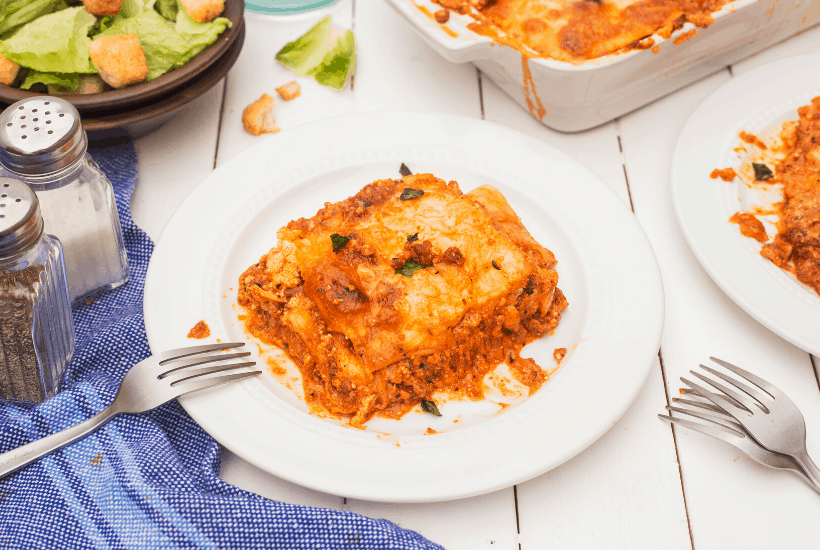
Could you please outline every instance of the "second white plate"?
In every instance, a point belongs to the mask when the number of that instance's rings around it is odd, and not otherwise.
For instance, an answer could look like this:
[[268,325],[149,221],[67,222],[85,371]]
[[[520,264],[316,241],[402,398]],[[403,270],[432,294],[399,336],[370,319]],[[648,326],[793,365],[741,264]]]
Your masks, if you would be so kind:
[[224,446],[261,469],[307,487],[346,497],[393,502],[426,502],[471,496],[503,488],[546,472],[577,454],[612,426],[635,398],[657,353],[663,318],[663,295],[659,271],[651,247],[631,212],[598,177],[563,153],[531,137],[479,120],[442,115],[410,113],[372,113],[330,119],[288,130],[266,140],[223,165],[196,188],[170,220],[155,249],[147,277],[144,306],[148,339],[154,352],[193,344],[186,332],[201,318],[211,327],[211,341],[249,341],[255,355],[270,355],[245,334],[235,302],[238,276],[276,243],[276,230],[292,219],[311,216],[326,202],[341,201],[375,179],[397,177],[402,161],[416,173],[430,172],[446,180],[457,180],[464,192],[483,184],[493,184],[503,193],[535,238],[557,255],[560,284],[570,303],[555,334],[525,347],[522,355],[534,358],[543,368],[554,368],[553,349],[563,346],[572,350],[550,381],[530,398],[513,400],[497,396],[483,401],[451,401],[441,404],[441,419],[415,410],[399,420],[372,419],[364,430],[350,428],[339,421],[310,414],[302,398],[299,376],[267,375],[179,400],[194,419]]
[[761,245],[754,240],[741,235],[738,226],[727,221],[736,212],[749,209],[755,202],[752,194],[737,177],[733,183],[710,179],[712,169],[737,166],[737,154],[734,150],[740,142],[738,134],[741,130],[762,135],[789,120],[797,120],[797,107],[809,104],[812,98],[820,95],[820,55],[807,55],[769,64],[732,79],[707,98],[689,118],[679,138],[673,158],[671,178],[673,199],[682,231],[697,259],[715,282],[735,303],[767,328],[798,347],[820,356],[820,297],[759,254]]

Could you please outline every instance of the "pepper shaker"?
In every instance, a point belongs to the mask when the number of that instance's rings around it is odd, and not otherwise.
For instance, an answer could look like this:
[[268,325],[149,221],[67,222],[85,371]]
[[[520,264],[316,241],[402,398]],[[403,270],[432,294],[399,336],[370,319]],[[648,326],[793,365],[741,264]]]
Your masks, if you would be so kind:
[[129,277],[128,263],[111,182],[87,154],[87,137],[78,112],[70,103],[58,98],[39,96],[22,100],[8,107],[0,116],[0,175],[24,181],[37,194],[47,234],[57,237],[63,246],[71,302],[76,305],[126,283]]
[[0,399],[28,402],[43,402],[60,390],[65,371],[74,349],[74,337],[66,274],[61,245],[58,240],[46,234],[38,200],[35,194],[25,183],[0,176]]

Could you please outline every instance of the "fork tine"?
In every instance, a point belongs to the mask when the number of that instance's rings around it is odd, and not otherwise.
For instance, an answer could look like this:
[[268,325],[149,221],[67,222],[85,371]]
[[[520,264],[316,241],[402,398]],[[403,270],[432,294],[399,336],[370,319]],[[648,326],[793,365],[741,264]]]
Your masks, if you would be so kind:
[[765,404],[765,401],[770,401],[770,399],[762,393],[733,378],[701,363],[700,367],[737,388],[745,393],[757,401],[759,405],[766,413],[770,412],[768,408]]
[[677,424],[720,440],[733,444],[733,437],[738,437],[734,430],[717,425],[707,425],[671,416],[658,414],[658,417],[673,424]]
[[174,387],[188,380],[199,377],[222,372],[239,369],[239,368],[255,366],[256,361],[248,361],[250,362],[232,363],[211,366],[206,368],[185,370],[184,372],[176,372],[162,379],[166,382],[170,382],[170,386]]
[[711,403],[673,397],[672,400],[673,402],[680,403],[691,406],[706,409],[718,413],[726,415],[725,411],[719,407]]
[[755,375],[741,368],[720,359],[714,357],[710,357],[711,360],[759,387],[773,398],[777,398],[778,394],[783,394],[779,389]]
[[250,356],[251,352],[242,352],[238,353],[231,353],[207,355],[201,355],[175,360],[159,366],[156,370],[158,374],[158,378],[163,378],[179,370],[215,362],[228,360],[239,359]]
[[731,418],[724,415],[718,416],[711,414],[701,412],[680,407],[666,406],[667,410],[681,414],[685,414],[709,422],[720,425],[728,429],[736,431],[739,437],[745,437],[745,435],[743,427],[735,422],[726,418]]
[[721,408],[736,419],[740,415],[744,415],[748,416],[750,412],[740,407],[729,398],[721,395],[716,394],[697,384],[681,376],[681,381],[691,387],[695,392],[699,396],[709,400],[714,404]]
[[262,374],[261,370],[241,373],[231,374],[216,377],[206,378],[200,378],[196,380],[187,380],[183,381],[175,388],[183,390],[178,395],[183,395],[194,392],[219,386],[228,383],[255,376]]
[[740,395],[739,393],[712,379],[690,369],[690,373],[704,382],[709,384],[729,397],[746,409],[750,413],[754,412],[754,403],[748,397]]
[[152,357],[158,360],[160,365],[173,360],[204,353],[241,347],[246,344],[243,342],[235,342],[233,343],[227,343],[209,344],[198,346],[194,346],[167,351],[159,353]]

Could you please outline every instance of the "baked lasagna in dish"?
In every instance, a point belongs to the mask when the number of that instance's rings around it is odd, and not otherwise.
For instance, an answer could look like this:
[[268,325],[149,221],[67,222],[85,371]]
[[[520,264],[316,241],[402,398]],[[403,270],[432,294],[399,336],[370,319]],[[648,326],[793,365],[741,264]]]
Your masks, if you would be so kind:
[[[744,162],[736,169],[714,170],[710,177],[728,180],[734,174],[750,187],[774,188],[779,187],[782,191],[782,198],[765,208],[757,209],[753,212],[737,212],[729,220],[739,225],[742,234],[763,243],[760,254],[793,275],[796,279],[820,294],[820,97],[815,97],[810,105],[798,108],[798,120],[786,122],[770,140],[763,140],[745,132],[740,133],[741,144],[739,150],[744,153]],[[776,233],[771,241],[759,216],[775,216]]]
[[[538,56],[576,63],[598,58],[615,52],[651,48],[655,43],[652,34],[667,38],[688,22],[701,29],[714,23],[712,14],[732,0],[432,0],[447,10],[470,14],[477,20],[469,27],[477,33],[501,39],[503,43],[516,47],[516,44]],[[676,44],[691,37],[696,33],[694,28],[676,39]]]
[[354,196],[337,203],[327,203],[313,218],[292,221],[278,231],[278,244],[239,277],[238,303],[246,309],[245,326],[252,335],[285,351],[302,373],[305,399],[336,417],[347,417],[351,426],[360,426],[374,415],[397,419],[417,405],[438,395],[482,399],[482,379],[502,363],[507,363],[513,376],[533,393],[545,382],[549,374],[531,360],[519,356],[523,346],[555,330],[567,302],[558,286],[555,255],[534,240],[500,192],[486,185],[463,195],[455,181],[446,182],[428,173],[375,181]]

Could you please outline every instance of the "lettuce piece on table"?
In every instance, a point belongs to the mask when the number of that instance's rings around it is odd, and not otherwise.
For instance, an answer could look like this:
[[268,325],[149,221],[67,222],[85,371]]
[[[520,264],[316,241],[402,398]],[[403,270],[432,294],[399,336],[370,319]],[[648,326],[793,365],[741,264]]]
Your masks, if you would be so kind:
[[0,54],[20,65],[38,71],[48,73],[92,73],[97,72],[90,61],[88,49],[91,39],[87,36],[89,31],[96,23],[96,18],[80,7],[63,10],[43,16],[18,29],[11,37],[0,42]]
[[45,73],[34,70],[30,70],[27,75],[23,84],[19,87],[22,89],[29,89],[36,84],[42,84],[49,85],[62,92],[75,92],[79,86],[80,80],[80,74],[76,73],[70,73],[66,74],[58,73]]
[[154,10],[147,10],[129,18],[117,17],[106,30],[94,37],[136,33],[144,51],[149,71],[147,80],[152,80],[168,72],[184,65],[208,46],[214,42],[230,23],[226,18],[220,18],[208,23],[203,23],[207,28],[199,29],[197,33],[180,32],[175,29],[174,25]]
[[323,19],[301,37],[285,46],[276,56],[277,61],[291,69],[299,76],[311,76],[321,84],[340,90],[344,88],[349,75],[355,71],[355,61],[356,55],[354,33],[349,30],[345,31],[332,25],[330,16]]
[[11,35],[13,31],[43,15],[53,12],[58,7],[64,6],[64,0],[0,0],[0,37]]

